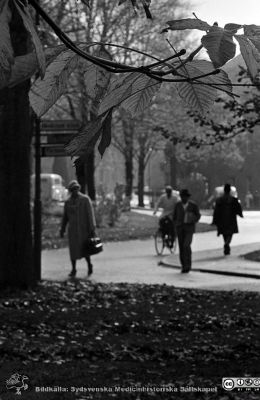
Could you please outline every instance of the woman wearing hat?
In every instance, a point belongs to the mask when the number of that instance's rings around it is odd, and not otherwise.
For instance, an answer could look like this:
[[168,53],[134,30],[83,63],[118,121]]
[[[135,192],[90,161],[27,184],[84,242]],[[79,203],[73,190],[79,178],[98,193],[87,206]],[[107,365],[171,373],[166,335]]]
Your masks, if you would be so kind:
[[196,203],[190,200],[191,195],[187,189],[182,189],[180,192],[180,197],[181,199],[176,205],[173,218],[177,233],[179,246],[179,255],[182,268],[182,273],[187,273],[190,271],[192,262],[191,255],[191,246],[193,235],[195,231],[195,225],[199,220],[201,215],[200,214],[199,209]]
[[[70,257],[72,266],[72,269],[69,276],[76,276],[76,260],[83,258],[82,251],[83,245],[94,233],[96,224],[93,207],[90,198],[80,192],[80,185],[75,179],[69,183],[68,188],[70,195],[69,199],[65,202],[64,211],[60,232],[60,236],[63,237],[64,235],[67,224],[68,224],[68,236]],[[84,254],[88,267],[88,276],[93,273],[93,267],[91,263],[90,255]]]

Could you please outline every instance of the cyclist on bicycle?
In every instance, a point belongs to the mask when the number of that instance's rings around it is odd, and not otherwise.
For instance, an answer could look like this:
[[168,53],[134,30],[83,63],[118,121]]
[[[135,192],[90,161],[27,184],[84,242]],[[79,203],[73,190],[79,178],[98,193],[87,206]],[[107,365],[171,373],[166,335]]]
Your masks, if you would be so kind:
[[177,192],[173,193],[173,190],[171,186],[166,186],[165,189],[165,193],[160,196],[154,210],[154,214],[155,216],[159,208],[162,208],[162,212],[159,218],[159,222],[160,228],[163,234],[163,235],[170,234],[174,242],[175,232],[173,221],[173,215],[175,208],[176,205],[179,199]]

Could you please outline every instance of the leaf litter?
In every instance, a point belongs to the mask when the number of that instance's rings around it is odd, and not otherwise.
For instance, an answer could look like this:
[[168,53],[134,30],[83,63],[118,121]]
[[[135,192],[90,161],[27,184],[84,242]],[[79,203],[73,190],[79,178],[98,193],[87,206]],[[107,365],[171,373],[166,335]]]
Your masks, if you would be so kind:
[[[60,283],[41,282],[35,290],[11,292],[5,291],[0,294],[0,314],[2,323],[0,329],[0,362],[5,371],[8,365],[22,365],[23,373],[28,374],[38,386],[39,375],[35,376],[35,366],[41,366],[41,377],[42,385],[59,384],[68,385],[81,385],[86,381],[88,386],[107,386],[160,385],[189,386],[192,379],[192,386],[218,387],[218,393],[210,394],[211,399],[238,399],[243,398],[242,393],[221,395],[221,380],[223,376],[258,376],[260,368],[259,357],[259,339],[260,335],[259,322],[259,294],[254,292],[220,292],[182,289],[160,285],[103,284],[79,280]],[[207,393],[178,393],[178,398],[209,398]],[[119,398],[136,399],[133,393],[125,393]],[[95,393],[94,397],[75,397],[80,399],[103,398],[100,393]],[[156,393],[156,398],[168,398],[166,393]],[[247,393],[248,400],[256,398],[254,393]],[[140,399],[154,397],[149,395],[140,394]],[[114,393],[106,393],[106,398],[112,398]]]

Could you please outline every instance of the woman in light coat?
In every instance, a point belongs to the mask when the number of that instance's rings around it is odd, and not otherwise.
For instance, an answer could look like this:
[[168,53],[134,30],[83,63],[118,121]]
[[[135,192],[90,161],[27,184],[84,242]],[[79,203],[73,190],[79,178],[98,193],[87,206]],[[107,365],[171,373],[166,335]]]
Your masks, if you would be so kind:
[[60,236],[63,237],[64,235],[67,224],[68,224],[68,236],[70,257],[72,266],[72,269],[69,276],[76,276],[76,260],[85,257],[88,267],[88,276],[93,273],[93,266],[91,262],[90,256],[83,252],[83,248],[84,244],[94,233],[96,225],[93,207],[90,198],[80,192],[80,185],[75,179],[69,183],[68,188],[70,195],[69,199],[65,201],[64,210],[60,232]]

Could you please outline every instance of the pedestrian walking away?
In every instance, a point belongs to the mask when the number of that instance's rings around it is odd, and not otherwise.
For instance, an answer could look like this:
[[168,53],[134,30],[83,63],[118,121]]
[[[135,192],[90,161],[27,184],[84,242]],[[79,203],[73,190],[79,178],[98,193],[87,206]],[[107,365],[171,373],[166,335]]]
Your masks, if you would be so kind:
[[69,250],[72,269],[69,276],[76,276],[76,260],[83,258],[85,258],[88,266],[88,276],[93,273],[93,264],[92,266],[90,255],[86,254],[83,250],[84,243],[90,238],[94,236],[96,223],[95,220],[94,212],[91,200],[88,196],[81,193],[79,184],[75,179],[69,183],[68,188],[70,195],[69,199],[65,201],[64,210],[60,232],[60,236],[63,237],[68,224],[68,232]]
[[162,207],[162,212],[159,218],[159,224],[161,229],[163,233],[169,233],[168,229],[174,239],[175,234],[175,230],[173,222],[173,215],[175,207],[179,199],[178,194],[174,193],[172,187],[168,185],[168,186],[165,187],[165,193],[160,196],[154,210],[154,214],[155,216],[160,207],[161,209]]
[[239,200],[231,195],[231,185],[227,183],[224,186],[224,193],[221,197],[216,200],[213,216],[213,220],[212,224],[216,225],[217,229],[217,236],[222,235],[224,240],[224,255],[230,255],[230,245],[232,238],[233,234],[238,233],[237,214],[243,219],[243,214],[241,204]]
[[187,273],[191,270],[192,262],[192,254],[191,245],[196,224],[199,220],[201,216],[198,205],[193,201],[189,199],[191,195],[187,189],[182,189],[180,192],[180,196],[181,200],[177,203],[174,211],[173,218],[174,224],[176,228],[179,246],[179,255],[182,268],[181,273]]

